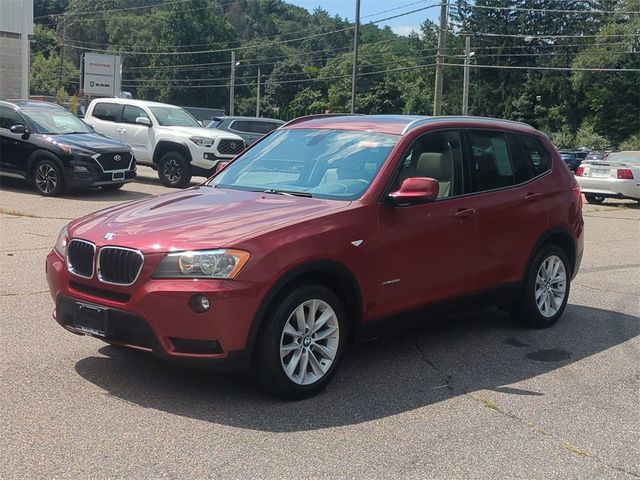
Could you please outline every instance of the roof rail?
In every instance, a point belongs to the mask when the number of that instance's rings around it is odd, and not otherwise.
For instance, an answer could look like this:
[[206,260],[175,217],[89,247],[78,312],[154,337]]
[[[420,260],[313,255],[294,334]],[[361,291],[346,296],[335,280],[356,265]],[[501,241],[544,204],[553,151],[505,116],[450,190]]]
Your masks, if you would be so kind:
[[278,128],[281,128],[311,120],[319,118],[325,118],[345,116],[360,116],[363,114],[339,113],[329,113],[325,114],[317,114],[307,115],[295,118],[286,123]]
[[506,123],[533,128],[532,126],[523,122],[489,117],[473,116],[451,115],[445,115],[439,116],[426,117],[415,120],[406,125],[401,134],[403,135],[416,128],[422,125],[441,120],[451,120],[453,121],[458,120],[481,121],[491,122]]

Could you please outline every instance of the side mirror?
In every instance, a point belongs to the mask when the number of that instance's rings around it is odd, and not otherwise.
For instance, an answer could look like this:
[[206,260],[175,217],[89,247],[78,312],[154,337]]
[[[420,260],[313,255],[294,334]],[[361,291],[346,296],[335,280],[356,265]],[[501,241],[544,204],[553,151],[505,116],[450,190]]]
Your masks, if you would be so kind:
[[205,126],[203,122],[204,121],[199,120],[197,121],[201,128],[202,127],[204,128]]
[[149,118],[145,117],[138,117],[135,119],[135,123],[138,124],[144,125],[150,127],[152,124]]
[[390,193],[388,197],[395,205],[409,205],[432,202],[437,199],[439,191],[439,184],[437,180],[427,177],[415,177],[413,178],[408,178],[403,181],[399,190]]
[[15,124],[17,125],[12,125],[10,128],[10,132],[14,134],[27,135],[29,134],[29,132],[25,125],[19,124]]
[[216,165],[214,169],[214,174],[216,174],[223,170],[230,162],[228,161],[219,161]]

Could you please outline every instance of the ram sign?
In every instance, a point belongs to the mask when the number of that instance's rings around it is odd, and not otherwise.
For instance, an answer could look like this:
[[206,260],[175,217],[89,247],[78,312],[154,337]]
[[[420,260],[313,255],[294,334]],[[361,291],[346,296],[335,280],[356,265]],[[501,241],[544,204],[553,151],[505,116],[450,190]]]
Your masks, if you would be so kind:
[[91,96],[100,96],[113,97],[119,95],[121,88],[121,78],[122,74],[121,65],[121,57],[117,56],[88,53],[84,53],[83,76],[82,80],[84,94]]

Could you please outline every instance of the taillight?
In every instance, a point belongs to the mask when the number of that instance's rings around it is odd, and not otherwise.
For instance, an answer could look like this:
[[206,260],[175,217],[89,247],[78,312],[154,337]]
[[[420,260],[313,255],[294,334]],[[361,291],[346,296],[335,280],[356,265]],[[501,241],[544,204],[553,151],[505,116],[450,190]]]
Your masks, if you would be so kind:
[[634,178],[632,170],[628,169],[617,169],[617,178],[620,179],[630,179],[630,180]]
[[574,185],[572,189],[572,192],[576,200],[576,202],[578,206],[578,210],[581,210],[583,205],[582,193],[581,192],[580,187],[574,179]]
[[575,175],[578,176],[583,176],[585,168],[583,166],[579,166],[577,170]]

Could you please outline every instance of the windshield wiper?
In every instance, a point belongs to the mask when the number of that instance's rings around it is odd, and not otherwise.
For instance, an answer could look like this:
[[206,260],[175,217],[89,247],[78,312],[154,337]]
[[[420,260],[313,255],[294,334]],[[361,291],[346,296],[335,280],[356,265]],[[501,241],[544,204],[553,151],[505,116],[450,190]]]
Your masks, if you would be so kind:
[[309,192],[290,191],[271,189],[265,189],[267,190],[262,190],[263,193],[268,193],[289,196],[296,196],[301,197],[312,198],[312,194],[308,193]]

